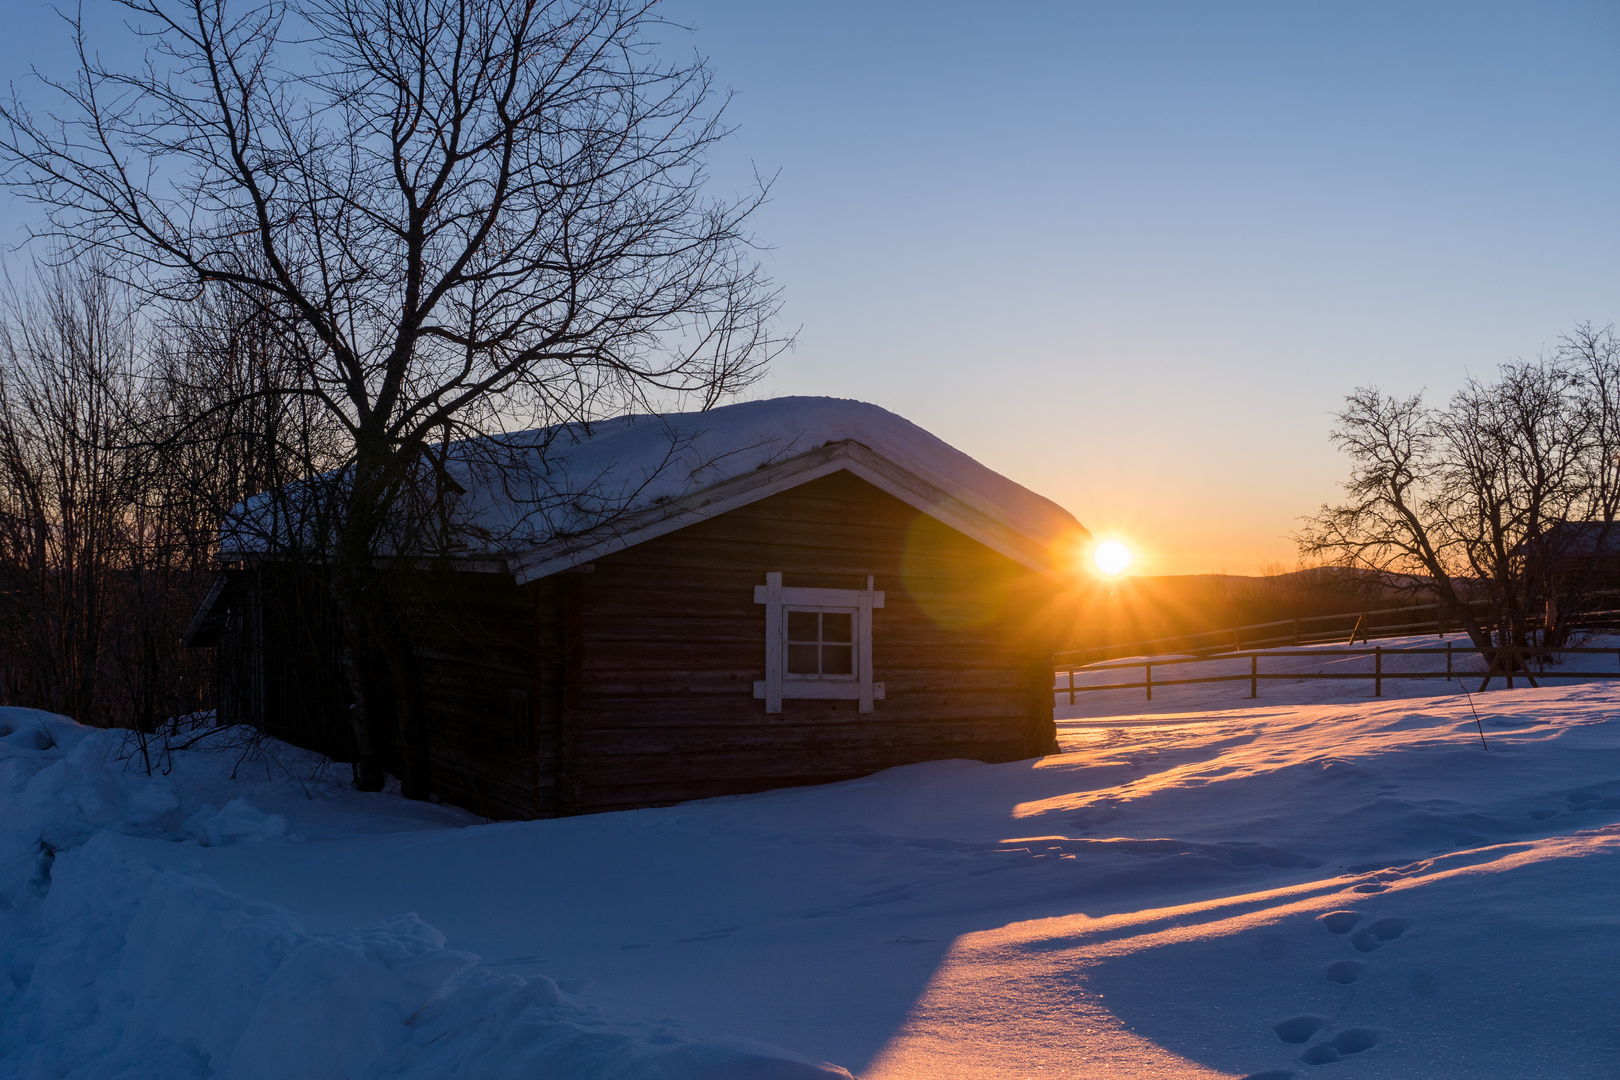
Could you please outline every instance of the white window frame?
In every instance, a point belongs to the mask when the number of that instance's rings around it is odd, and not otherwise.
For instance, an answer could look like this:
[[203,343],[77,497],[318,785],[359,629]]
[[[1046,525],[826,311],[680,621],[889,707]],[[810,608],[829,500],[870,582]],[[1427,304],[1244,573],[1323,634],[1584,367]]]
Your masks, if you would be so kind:
[[[753,697],[764,700],[767,714],[781,713],[783,699],[857,700],[859,713],[874,712],[873,701],[885,699],[885,685],[872,679],[872,610],[885,607],[885,593],[874,589],[874,579],[869,576],[865,590],[784,587],[781,572],[768,572],[764,586],[754,586],[754,603],[766,605],[766,678],[754,682]],[[788,610],[832,611],[853,613],[854,675],[850,676],[794,675],[786,670]]]
[[[858,633],[859,608],[855,606],[806,605],[783,602],[784,625],[783,642],[787,652],[783,671],[784,679],[853,683],[859,680]],[[823,614],[841,614],[850,616],[851,638],[845,643],[828,642],[819,637],[822,620],[818,619],[818,666],[821,658],[819,645],[847,645],[851,651],[850,671],[846,673],[804,673],[792,671],[792,649],[794,645],[808,644],[802,639],[794,639],[791,628],[794,613]]]

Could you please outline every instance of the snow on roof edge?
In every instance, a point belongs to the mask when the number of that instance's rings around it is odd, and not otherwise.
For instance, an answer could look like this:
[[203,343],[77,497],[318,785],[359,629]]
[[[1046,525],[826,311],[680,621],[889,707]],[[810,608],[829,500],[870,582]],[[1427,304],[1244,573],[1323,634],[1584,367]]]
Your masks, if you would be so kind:
[[[545,437],[545,477],[557,490],[590,489],[596,507],[613,505],[618,517],[701,496],[704,492],[833,444],[853,442],[1013,532],[1047,549],[1088,534],[1074,516],[1056,503],[1003,476],[915,424],[879,406],[850,399],[794,396],[731,404],[701,412],[628,416],[590,425],[577,424],[532,434]],[[550,535],[534,534],[520,548],[545,546],[558,536],[590,534],[593,525],[581,514],[571,530],[553,514]],[[499,508],[484,493],[470,493],[469,508],[490,527]]]

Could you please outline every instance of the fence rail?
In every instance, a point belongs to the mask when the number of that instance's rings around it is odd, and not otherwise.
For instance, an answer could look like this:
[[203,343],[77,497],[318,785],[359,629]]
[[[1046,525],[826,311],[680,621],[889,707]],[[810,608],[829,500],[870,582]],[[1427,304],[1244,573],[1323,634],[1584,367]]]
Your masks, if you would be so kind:
[[[1309,653],[1290,651],[1241,651],[1212,656],[1173,657],[1063,666],[1056,671],[1055,697],[1076,704],[1076,695],[1107,690],[1146,689],[1146,699],[1151,701],[1154,688],[1222,682],[1250,682],[1250,698],[1257,698],[1261,680],[1361,680],[1374,682],[1374,696],[1382,696],[1384,679],[1455,679],[1483,675],[1480,691],[1484,691],[1492,679],[1502,678],[1511,690],[1516,676],[1537,687],[1536,676],[1560,678],[1620,679],[1620,649],[1585,647],[1458,646],[1448,642],[1444,648],[1426,647],[1312,649]],[[1260,672],[1259,661],[1264,658],[1310,659],[1326,657],[1373,657],[1373,672]],[[1533,670],[1528,662],[1565,654],[1614,656],[1617,668],[1607,671],[1546,671],[1544,666]],[[1155,680],[1153,669],[1243,659],[1250,659],[1250,672]],[[1385,671],[1384,658],[1419,655],[1445,656],[1446,671]],[[1144,669],[1143,681],[1076,685],[1075,675],[1138,669]],[[1486,672],[1455,671],[1455,657],[1478,654],[1490,661]]]

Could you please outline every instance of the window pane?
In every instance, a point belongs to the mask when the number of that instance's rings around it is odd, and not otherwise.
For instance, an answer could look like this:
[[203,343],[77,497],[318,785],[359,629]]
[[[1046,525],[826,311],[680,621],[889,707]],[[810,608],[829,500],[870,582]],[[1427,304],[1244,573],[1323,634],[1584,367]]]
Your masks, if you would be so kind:
[[787,648],[787,670],[789,674],[810,675],[818,674],[818,646],[811,644],[790,644]]
[[846,612],[824,612],[822,616],[822,629],[821,640],[827,642],[849,643],[853,641],[853,615]]
[[[819,640],[818,625],[818,613],[811,611],[787,611],[787,627],[789,641],[814,642]],[[814,666],[810,669],[814,672]]]
[[853,647],[849,645],[823,645],[822,650],[822,673],[832,675],[853,675]]

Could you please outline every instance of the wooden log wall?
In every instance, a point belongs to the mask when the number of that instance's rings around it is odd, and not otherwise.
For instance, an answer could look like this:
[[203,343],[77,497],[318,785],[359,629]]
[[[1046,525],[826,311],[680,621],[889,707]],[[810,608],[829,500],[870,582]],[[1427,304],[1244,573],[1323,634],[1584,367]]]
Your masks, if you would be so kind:
[[[1056,751],[1050,698],[1051,586],[1045,580],[848,473],[838,473],[604,558],[588,573],[568,576],[563,620],[578,623],[564,649],[576,671],[575,692],[565,694],[563,725],[575,744],[566,812],[627,808],[855,777],[892,766],[951,757],[1004,762]],[[862,589],[871,574],[887,605],[873,614],[873,676],[887,688],[872,714],[860,714],[854,701],[785,700],[781,715],[767,715],[751,688],[764,674],[764,610],[752,593],[770,571],[782,571],[786,585]]]

